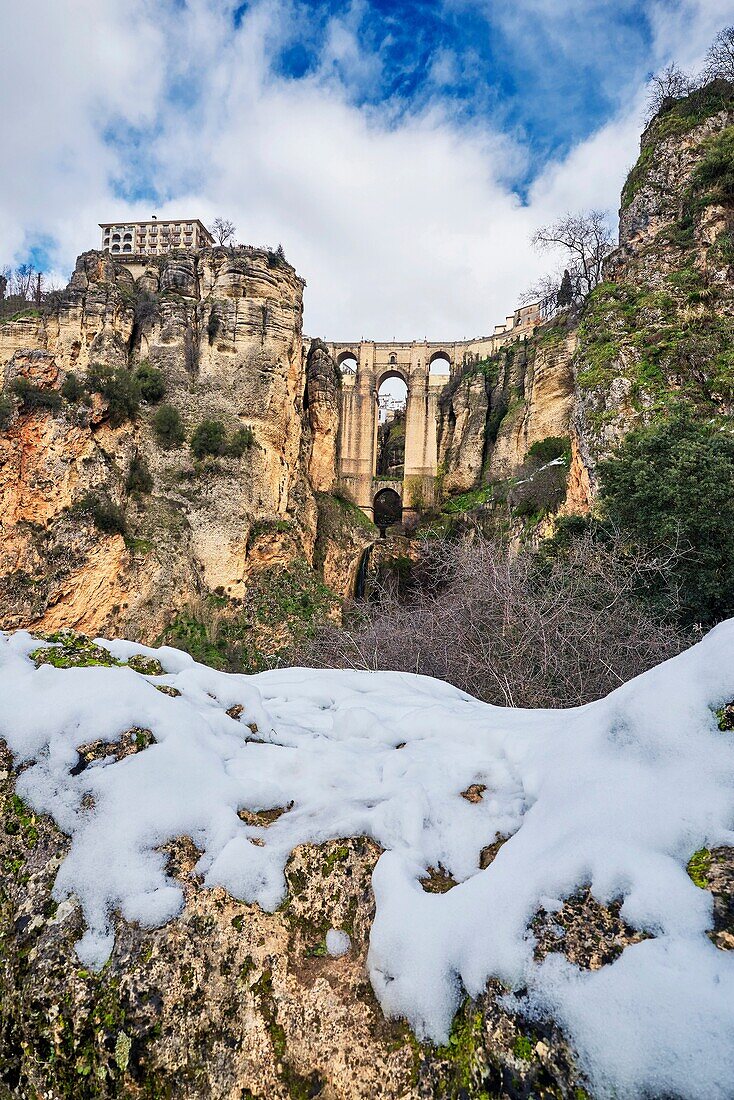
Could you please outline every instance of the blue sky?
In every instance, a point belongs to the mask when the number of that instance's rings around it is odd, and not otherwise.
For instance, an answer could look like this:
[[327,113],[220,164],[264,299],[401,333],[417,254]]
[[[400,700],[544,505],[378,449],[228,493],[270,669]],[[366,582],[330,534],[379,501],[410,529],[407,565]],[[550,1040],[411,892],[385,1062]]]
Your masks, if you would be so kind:
[[[421,111],[430,102],[442,102],[458,119],[487,121],[521,137],[527,144],[531,162],[519,181],[521,188],[550,157],[560,156],[614,115],[631,85],[649,73],[653,36],[644,3],[621,0],[615,4],[567,3],[529,5],[435,0],[376,0],[358,5],[340,0],[311,0],[297,6],[301,17],[294,22],[294,34],[280,45],[272,59],[273,71],[294,82],[318,71],[334,20],[340,20],[350,29],[364,55],[379,57],[378,79],[365,80],[353,70],[349,57],[332,60],[333,74],[344,84],[356,105],[373,107],[388,106],[398,113]],[[234,20],[240,19],[247,5],[238,5]]]
[[614,220],[621,182],[635,158],[648,76],[671,60],[695,67],[718,28],[734,19],[734,0],[286,0],[70,0],[5,0],[0,7],[0,80],[6,99],[23,86],[14,110],[0,116],[0,144],[9,169],[0,174],[0,265],[29,259],[65,279],[78,253],[97,244],[97,221],[131,216],[230,216],[243,242],[282,245],[307,282],[306,323],[311,331],[334,336],[462,337],[492,330],[546,263],[528,245],[534,228],[569,210],[600,207]]

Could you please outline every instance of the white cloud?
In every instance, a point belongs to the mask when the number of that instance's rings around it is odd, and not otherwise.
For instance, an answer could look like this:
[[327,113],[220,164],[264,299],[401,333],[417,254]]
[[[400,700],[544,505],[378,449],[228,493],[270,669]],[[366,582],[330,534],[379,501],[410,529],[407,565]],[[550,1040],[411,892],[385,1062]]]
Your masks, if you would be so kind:
[[[273,76],[268,63],[275,46],[292,36],[298,13],[284,0],[259,0],[235,32],[225,0],[190,0],[185,7],[174,0],[73,0],[61,6],[38,0],[6,0],[0,33],[0,70],[4,102],[15,105],[0,118],[0,143],[6,167],[0,178],[0,258],[10,262],[32,234],[48,234],[59,241],[58,265],[71,267],[76,253],[97,244],[97,221],[128,215],[150,215],[150,202],[126,202],[115,196],[111,180],[126,174],[126,125],[150,127],[146,150],[159,191],[172,197],[158,206],[158,215],[228,216],[235,221],[242,241],[282,245],[306,281],[306,329],[333,338],[456,338],[491,331],[547,261],[533,253],[527,240],[535,227],[565,211],[594,205],[615,210],[624,174],[636,156],[642,88],[628,89],[617,117],[536,178],[525,206],[506,182],[526,164],[527,152],[517,141],[490,128],[454,119],[448,106],[430,105],[417,116],[393,109],[355,107],[342,81],[345,65],[363,82],[378,78],[380,58],[361,56],[351,17],[330,23],[320,65],[313,76],[295,82]],[[656,27],[655,64],[678,49],[697,58],[722,21],[721,5],[709,0],[683,0],[675,17],[664,21],[656,4],[649,10]],[[104,132],[120,135],[120,143],[104,141]]]

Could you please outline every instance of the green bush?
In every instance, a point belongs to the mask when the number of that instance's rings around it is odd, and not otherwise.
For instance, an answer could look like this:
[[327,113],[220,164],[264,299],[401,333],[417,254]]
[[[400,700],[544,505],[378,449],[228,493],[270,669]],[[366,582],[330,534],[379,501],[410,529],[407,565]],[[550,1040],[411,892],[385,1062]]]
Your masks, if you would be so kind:
[[136,377],[139,384],[142,399],[149,403],[159,402],[165,394],[166,390],[163,373],[160,369],[153,367],[148,361],[141,363],[136,372]]
[[689,409],[682,405],[672,410],[668,419],[629,433],[611,458],[599,464],[600,498],[610,520],[644,546],[679,546],[683,550],[670,567],[680,588],[683,622],[709,625],[734,613],[734,436],[728,426],[697,419]]
[[93,493],[88,493],[79,500],[72,508],[72,513],[76,515],[89,516],[100,531],[111,534],[125,534],[126,524],[124,513],[121,508],[104,495]]
[[107,402],[111,426],[117,427],[126,420],[135,418],[138,412],[141,396],[141,386],[135,374],[124,366],[113,367],[105,364],[91,364],[87,374],[86,386],[89,391],[99,393]]
[[562,458],[568,462],[570,461],[570,439],[567,435],[563,437],[547,437],[532,444],[527,453],[527,458],[534,463],[543,464]]
[[0,392],[0,429],[5,429],[9,426],[15,411],[15,404],[11,397],[8,393]]
[[489,442],[494,443],[497,438],[501,424],[509,409],[509,404],[504,394],[500,398],[499,402],[495,407],[491,409],[487,422],[486,434]]
[[226,453],[231,456],[238,457],[242,456],[254,443],[254,433],[250,427],[244,427],[235,431],[231,437],[226,447]]
[[186,439],[180,414],[176,408],[169,404],[164,404],[157,409],[153,419],[153,427],[157,442],[162,447],[169,449],[180,446]]
[[74,372],[69,372],[64,379],[60,389],[62,397],[70,404],[75,404],[81,401],[86,395],[85,389],[81,381]]
[[200,459],[207,455],[221,455],[225,453],[227,441],[225,428],[221,421],[208,419],[201,422],[195,429],[192,435],[190,446],[191,451],[195,458]]
[[704,155],[694,172],[691,179],[692,190],[697,193],[709,192],[712,200],[728,203],[734,200],[734,127],[730,126],[704,143]]
[[128,492],[136,492],[147,494],[151,492],[153,487],[153,479],[148,466],[144,458],[136,454],[131,461],[126,484],[126,488]]
[[62,402],[61,394],[57,390],[44,388],[36,386],[27,379],[19,376],[11,384],[11,390],[18,400],[22,411],[29,412],[40,410],[56,412],[60,409]]

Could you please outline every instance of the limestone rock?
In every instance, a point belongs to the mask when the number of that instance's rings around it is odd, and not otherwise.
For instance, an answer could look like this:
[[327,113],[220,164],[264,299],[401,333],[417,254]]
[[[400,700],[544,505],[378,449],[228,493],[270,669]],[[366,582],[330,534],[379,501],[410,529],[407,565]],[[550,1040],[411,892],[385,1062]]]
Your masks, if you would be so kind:
[[442,399],[438,446],[439,469],[443,470],[442,489],[447,494],[465,491],[474,487],[481,476],[485,454],[485,432],[489,406],[489,396],[485,374],[479,373],[461,379],[455,389]]
[[329,492],[334,488],[336,478],[337,447],[339,424],[339,374],[326,346],[321,340],[313,340],[308,353],[306,371],[306,394],[308,415],[312,438],[308,467],[310,481],[316,491]]
[[[92,632],[114,631],[153,641],[177,613],[198,608],[209,593],[234,602],[244,599],[254,573],[298,560],[313,565],[318,513],[313,488],[332,489],[338,418],[335,371],[327,355],[314,354],[308,376],[302,353],[302,280],[281,257],[263,250],[239,248],[160,256],[146,263],[112,261],[104,252],[82,254],[69,284],[44,316],[0,323],[0,376],[7,387],[19,376],[42,388],[59,389],[70,370],[82,381],[90,365],[97,362],[124,373],[144,361],[162,372],[166,390],[163,401],[179,411],[187,441],[203,420],[221,421],[228,439],[244,429],[243,453],[194,460],[186,445],[161,446],[155,427],[156,406],[143,403],[136,418],[113,427],[107,404],[98,394],[78,404],[63,400],[58,410],[19,411],[0,438],[0,534],[0,591],[4,596],[1,626],[75,627]],[[79,505],[94,498],[117,506],[125,526],[119,533],[104,529]],[[132,457],[147,468],[154,483],[150,494],[128,487]],[[255,526],[289,529],[289,537],[263,541],[250,535]],[[303,398],[310,393],[310,408],[304,411]]]
[[[0,1093],[12,1097],[73,1097],[77,1100],[174,1096],[183,1100],[284,1099],[317,1096],[327,1100],[421,1100],[435,1097],[526,1096],[533,1094],[577,1098],[583,1081],[561,1032],[552,1024],[532,1023],[502,1001],[505,990],[495,981],[477,1001],[467,1001],[455,1023],[450,1044],[440,1048],[419,1044],[402,1021],[386,1021],[375,999],[366,969],[367,942],[375,908],[370,875],[380,852],[374,842],[360,837],[296,848],[285,870],[289,896],[274,914],[235,900],[220,888],[205,889],[194,869],[200,853],[187,836],[165,846],[168,873],[183,884],[186,905],[177,920],[152,931],[116,917],[116,944],[110,963],[97,975],[81,967],[73,946],[82,929],[81,913],[73,898],[57,906],[49,892],[68,843],[47,818],[37,816],[13,794],[15,771],[11,756],[0,742],[0,854],[5,870],[0,906]],[[339,957],[330,954],[325,940],[331,928],[348,934],[349,949]],[[136,752],[147,731],[131,731],[130,750]],[[98,746],[85,746],[85,753],[94,758]]]

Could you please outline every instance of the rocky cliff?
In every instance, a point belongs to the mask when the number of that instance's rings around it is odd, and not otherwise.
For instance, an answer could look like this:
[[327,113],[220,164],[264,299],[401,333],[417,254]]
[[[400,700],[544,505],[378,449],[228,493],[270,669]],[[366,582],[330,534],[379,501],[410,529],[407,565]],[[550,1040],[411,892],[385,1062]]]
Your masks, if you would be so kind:
[[[178,618],[198,619],[191,609],[214,599],[226,617],[255,585],[271,598],[269,577],[289,568],[309,572],[308,585],[320,600],[328,599],[312,569],[318,521],[315,490],[331,491],[334,479],[338,376],[324,348],[316,346],[305,364],[301,332],[303,281],[275,252],[247,248],[212,250],[195,255],[171,254],[143,265],[113,263],[103,252],[81,255],[69,286],[41,316],[22,317],[0,325],[0,369],[4,392],[4,429],[0,435],[0,498],[2,502],[0,564],[1,625],[117,630],[151,640]],[[339,596],[358,564],[349,560],[329,575]]]
[[577,387],[572,424],[593,489],[595,464],[626,433],[677,402],[684,402],[706,418],[731,415],[734,407],[734,379],[732,353],[734,342],[734,169],[734,86],[717,80],[685,98],[670,102],[642,134],[640,155],[623,189],[619,226],[619,246],[605,264],[605,278],[588,299],[580,322],[574,366]]
[[522,472],[530,447],[552,436],[569,439],[569,477],[565,511],[587,511],[596,493],[595,465],[626,433],[681,400],[706,417],[730,416],[734,407],[734,283],[734,85],[718,80],[682,99],[669,101],[642,134],[640,155],[623,189],[619,226],[619,246],[606,261],[604,279],[579,310],[547,323],[530,340],[513,343],[485,362],[469,364],[442,394],[439,439],[445,493],[459,493],[504,481]]

